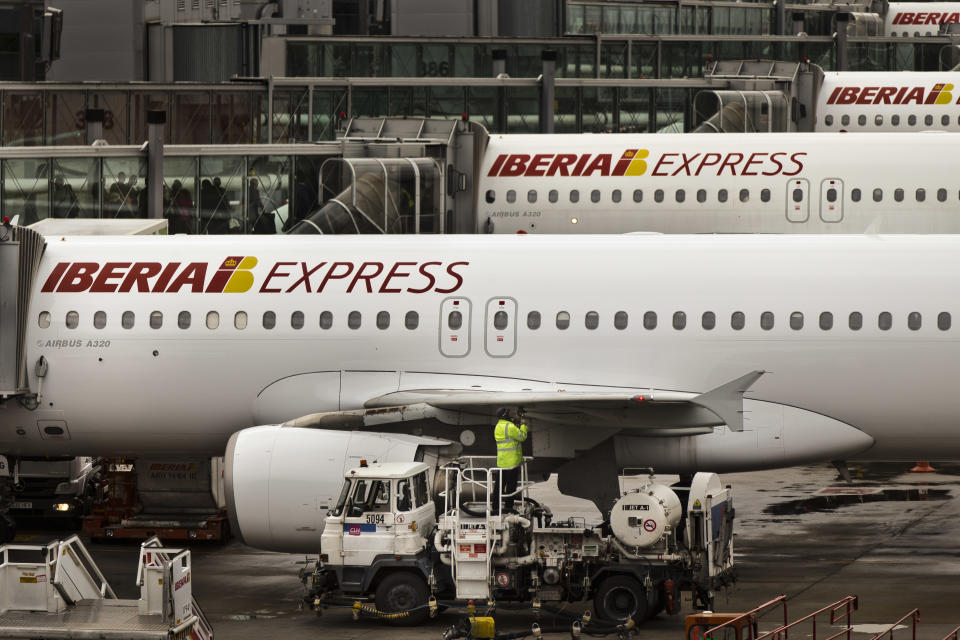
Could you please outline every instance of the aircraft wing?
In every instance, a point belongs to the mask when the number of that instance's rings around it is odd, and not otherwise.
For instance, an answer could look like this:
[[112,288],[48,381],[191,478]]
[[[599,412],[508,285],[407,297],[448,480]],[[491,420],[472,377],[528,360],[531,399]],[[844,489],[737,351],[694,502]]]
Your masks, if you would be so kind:
[[726,425],[733,431],[743,430],[743,395],[763,375],[764,371],[754,371],[705,393],[694,393],[652,389],[639,392],[625,391],[501,391],[450,389],[422,389],[393,392],[369,400],[363,409],[312,414],[288,421],[285,426],[337,429],[375,430],[431,418],[453,426],[489,424],[498,408],[523,409],[525,415],[539,426],[554,424],[582,424],[590,426],[636,430],[649,435],[692,435],[710,432],[716,426]]

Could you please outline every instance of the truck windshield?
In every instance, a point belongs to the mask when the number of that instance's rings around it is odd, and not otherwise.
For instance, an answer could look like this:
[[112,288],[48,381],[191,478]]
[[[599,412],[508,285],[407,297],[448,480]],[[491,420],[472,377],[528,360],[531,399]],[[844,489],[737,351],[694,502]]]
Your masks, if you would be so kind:
[[335,507],[332,511],[332,515],[339,516],[342,514],[350,489],[351,481],[347,479],[344,483]]

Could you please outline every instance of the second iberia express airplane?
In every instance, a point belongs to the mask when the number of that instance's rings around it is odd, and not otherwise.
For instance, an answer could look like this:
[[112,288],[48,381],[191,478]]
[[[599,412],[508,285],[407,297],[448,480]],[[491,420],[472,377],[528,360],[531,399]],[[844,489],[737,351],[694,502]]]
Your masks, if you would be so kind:
[[813,133],[696,135],[679,134],[575,135],[492,135],[485,151],[476,184],[478,223],[482,230],[497,233],[615,233],[639,231],[674,233],[866,233],[960,233],[960,188],[956,183],[953,158],[960,142],[958,133],[929,132],[912,134],[888,133],[839,134]]
[[527,446],[540,471],[559,470],[562,491],[592,497],[623,466],[655,466],[659,471],[748,470],[854,457],[904,459],[960,457],[960,398],[953,387],[960,374],[960,306],[960,236],[625,236],[269,237],[72,237],[50,239],[34,270],[21,266],[21,349],[0,354],[18,358],[24,389],[0,409],[0,452],[9,455],[221,455],[226,451],[229,504],[242,535],[251,546],[290,551],[315,551],[318,531],[341,483],[343,468],[362,457],[386,461],[436,455],[456,443],[468,452],[492,451],[493,414],[501,406],[525,408],[533,429]]

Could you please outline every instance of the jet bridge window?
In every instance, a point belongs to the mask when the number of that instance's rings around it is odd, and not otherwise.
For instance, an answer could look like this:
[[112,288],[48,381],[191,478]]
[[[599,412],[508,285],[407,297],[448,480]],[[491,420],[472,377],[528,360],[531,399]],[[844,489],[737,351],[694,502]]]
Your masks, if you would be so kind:
[[641,189],[637,189],[633,191],[633,202],[638,203],[642,202],[643,197],[643,193]]
[[619,330],[624,330],[627,328],[629,319],[627,311],[617,311],[614,316],[614,327]]
[[262,325],[264,329],[271,330],[275,327],[276,323],[276,316],[275,312],[271,311],[267,311],[263,313],[262,320]]
[[834,119],[832,115],[826,115],[824,119],[824,122],[826,126],[832,126],[834,121]]
[[516,200],[516,191],[512,189],[506,192],[506,201],[509,203],[514,203]]
[[585,327],[589,330],[594,330],[598,328],[599,324],[599,315],[596,311],[591,311],[586,313],[585,318]]
[[833,325],[833,314],[830,312],[822,312],[819,317],[819,326],[821,330],[828,330],[832,329]]
[[406,312],[404,320],[405,327],[409,330],[416,330],[419,325],[419,314],[415,311],[410,311]]
[[571,190],[569,196],[569,198],[571,203],[575,203],[579,202],[579,191],[577,190]]
[[347,326],[352,330],[356,330],[360,328],[362,319],[361,312],[355,310],[348,313],[348,319]]
[[672,325],[675,330],[681,330],[685,329],[687,321],[685,312],[681,311],[677,311],[673,313],[672,321]]
[[151,329],[161,329],[163,322],[163,315],[161,311],[152,311],[149,317],[149,324]]
[[123,329],[132,329],[135,324],[135,316],[134,312],[130,311],[124,311],[121,317],[121,325]]
[[570,314],[565,311],[561,311],[557,313],[556,320],[556,327],[561,330],[565,330],[569,327],[570,323]]
[[859,188],[855,188],[851,190],[851,198],[852,202],[859,202],[861,199],[861,191]]
[[235,313],[234,321],[234,325],[236,329],[241,330],[245,329],[248,324],[248,314],[244,311],[239,311]]
[[385,330],[389,328],[390,324],[390,315],[388,311],[381,311],[377,313],[376,320],[376,324],[377,328],[381,330]]
[[527,196],[528,203],[536,203],[538,195],[536,190],[529,190]]
[[496,201],[496,192],[492,189],[488,189],[485,194],[485,199],[487,203],[491,204]]
[[856,311],[849,314],[848,325],[851,330],[856,331],[860,330],[863,325],[863,318],[861,313]]
[[938,314],[937,323],[938,329],[942,331],[946,331],[950,329],[952,323],[951,318],[951,314],[948,312],[942,312]]
[[553,189],[548,192],[548,199],[550,203],[556,203],[558,200],[558,195],[559,195],[557,190]]
[[907,323],[910,330],[915,331],[919,330],[922,325],[922,320],[921,313],[915,311],[908,314],[908,319]]
[[657,316],[656,312],[652,311],[648,311],[644,313],[643,320],[643,324],[644,328],[648,330],[654,330],[657,326]]
[[456,331],[461,329],[463,322],[463,317],[461,312],[456,310],[452,310],[448,315],[448,328],[451,330]]
[[885,331],[889,330],[892,326],[892,316],[890,312],[881,312],[878,316],[878,326],[880,330]]
[[333,322],[333,317],[332,312],[328,311],[322,311],[319,317],[319,324],[320,328],[324,330],[328,330],[332,328]]
[[44,311],[39,314],[38,319],[38,326],[44,329],[50,327],[51,321],[51,315],[48,311]]
[[536,330],[540,328],[541,324],[541,314],[537,311],[529,311],[527,318],[527,324],[528,328],[532,330]]
[[601,198],[601,192],[598,190],[593,190],[592,189],[590,199],[591,197],[591,202],[595,203],[599,203]]
[[901,188],[897,188],[894,192],[894,200],[897,202],[902,202],[904,198],[904,190]]
[[794,330],[801,330],[804,325],[804,317],[802,312],[796,311],[790,314],[789,322],[790,328]]
[[66,315],[65,321],[67,329],[77,329],[79,322],[79,315],[77,311],[69,311]]
[[612,202],[616,203],[620,203],[622,198],[622,195],[620,190],[618,189],[614,189],[611,194],[611,198]]
[[96,312],[94,316],[93,324],[96,329],[101,329],[105,328],[106,324],[107,317],[106,312],[101,310]]
[[917,122],[917,118],[916,115],[909,115],[908,118],[908,125],[911,126],[915,126]]
[[704,330],[713,330],[716,325],[716,316],[714,312],[710,311],[707,311],[702,314],[701,321],[701,325]]
[[774,328],[775,319],[773,312],[767,311],[761,313],[760,321],[760,325],[763,330],[770,330]]
[[206,315],[205,321],[206,327],[210,330],[214,330],[218,329],[220,320],[219,312],[215,311],[209,311]]
[[731,316],[731,326],[733,329],[738,331],[743,329],[745,325],[745,313],[738,311],[734,311]]
[[294,330],[298,330],[302,329],[305,323],[305,319],[303,311],[294,311],[291,315],[291,326]]
[[[178,315],[178,327],[183,330],[189,329],[191,322],[191,315],[189,311],[181,311]],[[96,317],[95,322],[96,324]]]
[[924,202],[925,200],[925,189],[921,188],[917,188],[919,189],[916,189],[915,195],[917,202]]

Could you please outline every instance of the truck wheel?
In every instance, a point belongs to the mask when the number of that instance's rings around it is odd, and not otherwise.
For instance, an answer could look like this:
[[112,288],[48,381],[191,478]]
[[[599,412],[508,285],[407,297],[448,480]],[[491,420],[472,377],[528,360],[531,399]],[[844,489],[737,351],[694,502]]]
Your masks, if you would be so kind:
[[423,577],[411,572],[402,571],[389,574],[381,581],[376,590],[375,597],[375,603],[378,610],[385,613],[405,611],[411,611],[409,615],[393,619],[387,619],[391,623],[399,625],[414,625],[419,624],[427,620],[429,616],[429,611],[427,607],[429,595],[429,589]]
[[594,606],[596,614],[603,619],[615,621],[621,623],[633,618],[635,622],[640,623],[649,617],[648,602],[644,589],[641,583],[633,577],[621,575],[607,577],[600,585],[594,596]]

